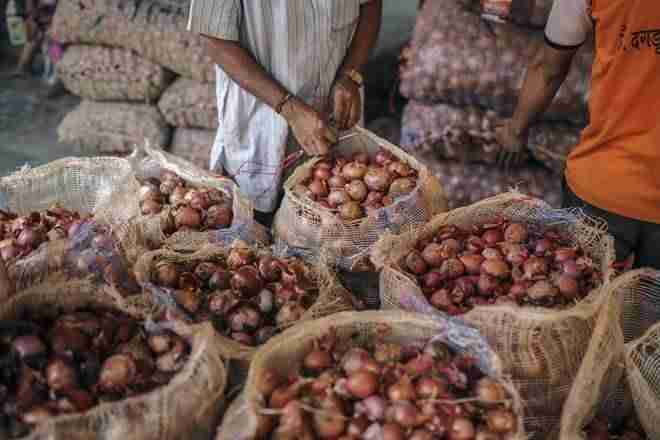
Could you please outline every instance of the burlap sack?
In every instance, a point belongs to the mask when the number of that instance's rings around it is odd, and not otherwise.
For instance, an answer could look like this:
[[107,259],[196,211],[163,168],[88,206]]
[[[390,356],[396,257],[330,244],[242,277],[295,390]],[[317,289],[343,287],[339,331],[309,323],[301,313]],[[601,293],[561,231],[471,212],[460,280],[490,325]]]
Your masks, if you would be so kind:
[[[418,342],[433,338],[445,342],[453,349],[461,353],[468,352],[478,360],[480,369],[486,374],[500,378],[502,373],[500,361],[476,330],[460,324],[450,319],[434,318],[416,314],[388,311],[390,312],[346,312],[296,326],[275,337],[257,352],[253,360],[243,392],[232,404],[228,410],[216,436],[216,440],[245,440],[254,438],[259,413],[265,406],[262,396],[258,393],[256,384],[266,368],[287,376],[294,371],[308,351],[312,342],[332,330],[341,338],[357,336],[357,341],[365,346],[373,345],[375,337],[380,336],[385,327],[388,331],[384,341],[397,343]],[[513,399],[516,414],[523,414],[523,408],[520,404],[517,392],[507,380],[501,379]],[[516,440],[525,438],[524,430],[521,424],[516,435],[511,436]]]
[[[513,114],[527,66],[543,40],[543,32],[525,30],[511,24],[496,24],[483,21],[480,16],[464,5],[464,0],[428,1],[418,17],[410,49],[406,53],[407,59],[401,72],[401,93],[408,98],[428,102],[446,102],[458,105],[475,105],[495,110],[502,114]],[[587,45],[576,54],[572,69],[554,101],[542,118],[575,122],[584,121],[586,117],[593,49]]]
[[67,114],[58,128],[58,141],[73,144],[84,152],[95,154],[128,155],[133,151],[135,145],[144,143],[147,139],[152,145],[169,145],[171,130],[156,107],[142,104],[114,103],[84,101],[75,109]]
[[[639,338],[660,319],[660,272],[648,268],[626,273],[613,281],[609,286],[587,351],[563,410],[559,438],[563,440],[587,440],[584,430],[597,415],[615,426],[631,413],[633,401],[638,414],[652,440],[660,438],[660,433],[657,429],[657,419],[660,409],[660,400],[657,386],[648,383],[657,372],[657,355],[645,348],[653,347],[654,329],[649,330],[644,337]],[[633,392],[631,397],[629,385]]]
[[51,34],[55,40],[65,43],[103,45],[133,50],[139,55],[180,75],[202,81],[213,81],[215,74],[214,65],[206,55],[201,37],[186,30],[189,1],[183,1],[179,4],[169,1],[155,0],[60,0],[51,28]]
[[169,87],[162,96],[158,104],[159,109],[169,124],[177,127],[188,128],[217,129],[219,124],[215,88],[215,83],[204,83],[184,78],[180,78]]
[[216,131],[182,128],[178,128],[174,130],[172,142],[169,148],[171,154],[181,157],[201,169],[205,170],[209,169],[211,153],[215,141]]
[[72,93],[86,99],[98,101],[133,101],[152,102],[156,100],[173,79],[173,75],[168,71],[128,50],[95,46],[74,45],[67,48],[62,59],[57,64],[57,72],[65,87]]
[[[237,185],[232,181],[196,167],[188,161],[165,152],[157,147],[147,144],[136,149],[130,159],[138,179],[154,177],[159,178],[163,170],[172,171],[185,180],[187,184],[196,187],[214,187],[232,198],[233,216],[232,225],[226,229],[203,231],[180,231],[168,237],[164,232],[164,226],[170,221],[171,209],[166,207],[160,215],[150,216],[139,215],[119,227],[122,240],[122,248],[128,261],[134,263],[144,251],[166,247],[184,250],[196,250],[209,243],[213,244],[228,245],[237,239],[250,243],[268,243],[270,239],[268,231],[253,219],[253,204],[242,195]],[[136,194],[126,194],[126,197],[138,197]]]
[[418,158],[426,164],[431,171],[440,181],[446,192],[449,209],[454,209],[467,206],[502,193],[514,188],[523,193],[543,200],[553,207],[557,208],[561,207],[562,201],[561,179],[541,165],[530,163],[518,168],[507,170],[491,165],[479,163],[465,163],[440,159],[429,153],[422,154],[418,153]]
[[[157,314],[168,307],[177,310],[176,304],[171,299],[171,289],[158,286],[154,283],[157,264],[164,261],[179,264],[190,264],[191,267],[203,261],[226,261],[230,247],[213,246],[209,245],[193,253],[176,252],[168,250],[159,250],[147,253],[140,257],[135,266],[135,271],[143,287],[143,296],[139,298],[128,299],[127,301],[137,301],[141,309],[146,310],[151,314]],[[313,273],[319,289],[319,294],[315,303],[308,309],[299,322],[306,322],[339,312],[353,309],[352,296],[340,284],[335,274],[322,258],[313,263]],[[218,334],[216,338],[223,357],[229,360],[240,361],[242,366],[247,366],[254,355],[257,349],[240,343],[229,338]],[[274,253],[276,257],[286,255]],[[245,245],[236,243],[237,247]]]
[[[459,107],[443,104],[431,105],[410,101],[405,108],[403,116],[402,133],[402,147],[408,151],[418,151],[431,152],[442,158],[467,162],[481,162],[491,164],[495,164],[501,148],[495,137],[495,126],[504,119],[492,110],[485,111],[477,107]],[[579,141],[580,131],[569,124],[558,122],[540,122],[530,128],[527,148],[534,158],[558,173],[562,173],[566,158],[572,149]]]
[[614,254],[613,241],[606,233],[604,225],[570,212],[552,209],[544,202],[515,193],[508,193],[436,217],[422,229],[397,236],[386,234],[375,246],[372,259],[377,267],[382,267],[380,284],[382,308],[395,309],[442,315],[426,299],[416,281],[405,274],[400,263],[421,238],[428,237],[445,225],[452,224],[466,228],[496,222],[499,218],[541,226],[546,225],[560,231],[585,250],[602,272],[604,286],[591,292],[587,297],[571,308],[559,311],[541,308],[501,306],[477,307],[460,318],[477,327],[501,358],[506,373],[510,375],[521,395],[526,409],[526,431],[540,435],[558,423],[563,405],[588,346],[603,297],[609,291],[607,285],[613,273]]
[[[123,159],[98,157],[96,158],[73,158],[61,159],[33,169],[26,169],[0,179],[0,209],[7,209],[20,215],[25,215],[37,211],[44,211],[59,203],[64,208],[87,214],[93,214],[99,224],[107,225],[111,230],[116,226],[125,223],[139,212],[137,198],[133,201],[123,199],[116,194],[137,192],[139,187],[129,162]],[[19,260],[8,267],[9,275],[15,281],[18,291],[50,276],[81,251],[80,247],[87,244],[89,229],[84,228],[72,241],[64,240],[46,243],[25,258]]]
[[340,267],[352,271],[363,271],[371,269],[368,259],[371,248],[382,233],[388,230],[396,232],[405,227],[423,224],[435,214],[446,211],[446,201],[444,192],[439,183],[425,166],[393,144],[360,127],[355,127],[356,136],[339,143],[333,149],[342,153],[352,153],[358,151],[365,151],[373,154],[382,147],[418,171],[418,187],[409,195],[399,198],[390,206],[379,210],[376,215],[349,222],[343,221],[328,210],[324,209],[315,203],[294,193],[293,188],[300,182],[308,178],[318,158],[312,159],[297,168],[284,184],[285,194],[282,204],[275,217],[274,226],[275,239],[295,248],[305,249],[311,253],[317,253],[323,248],[330,252],[335,256]]
[[[126,399],[116,403],[106,403],[95,407],[83,414],[57,417],[38,426],[25,440],[90,440],[102,438],[108,440],[179,440],[183,438],[199,440],[207,439],[214,429],[222,407],[227,376],[223,360],[211,324],[187,327],[181,326],[171,329],[188,340],[191,347],[191,354],[183,370],[174,377],[169,384],[143,395]],[[85,280],[70,280],[65,282],[36,286],[14,297],[8,302],[0,306],[0,320],[19,319],[24,311],[50,309],[57,311],[88,307],[108,307],[120,310],[138,319],[143,319],[136,310],[118,304],[96,284]]]

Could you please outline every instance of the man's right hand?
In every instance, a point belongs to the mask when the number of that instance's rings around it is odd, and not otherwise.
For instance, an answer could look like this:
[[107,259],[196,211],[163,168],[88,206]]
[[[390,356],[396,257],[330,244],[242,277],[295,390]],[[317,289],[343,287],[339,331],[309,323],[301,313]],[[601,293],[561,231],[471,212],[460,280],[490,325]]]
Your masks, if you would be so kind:
[[284,105],[282,110],[282,114],[289,124],[295,137],[306,153],[311,156],[321,155],[325,155],[329,153],[331,146],[331,140],[334,140],[335,136],[328,124],[321,114],[313,108],[297,98],[293,98]]
[[502,149],[498,155],[498,164],[507,169],[512,166],[516,166],[523,162],[524,158],[524,153],[527,143],[527,130],[520,129],[513,119],[508,119],[497,125],[495,133],[496,140]]

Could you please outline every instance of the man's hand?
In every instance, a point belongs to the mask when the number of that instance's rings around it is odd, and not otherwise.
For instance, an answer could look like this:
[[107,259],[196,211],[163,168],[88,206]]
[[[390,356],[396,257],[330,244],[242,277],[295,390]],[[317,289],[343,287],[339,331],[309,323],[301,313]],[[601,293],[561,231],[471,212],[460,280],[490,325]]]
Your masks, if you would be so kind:
[[497,161],[506,168],[517,165],[524,160],[524,152],[527,142],[527,130],[521,130],[514,120],[510,119],[504,121],[496,127],[495,137],[502,150]]
[[345,130],[352,128],[359,122],[362,109],[362,100],[359,86],[353,81],[344,76],[340,76],[334,83],[331,93],[331,101],[334,114],[334,118],[338,129]]
[[320,113],[297,98],[293,98],[286,103],[282,110],[282,114],[288,122],[296,139],[308,155],[325,155],[329,153],[331,146],[331,141],[335,141],[335,137],[328,125]]

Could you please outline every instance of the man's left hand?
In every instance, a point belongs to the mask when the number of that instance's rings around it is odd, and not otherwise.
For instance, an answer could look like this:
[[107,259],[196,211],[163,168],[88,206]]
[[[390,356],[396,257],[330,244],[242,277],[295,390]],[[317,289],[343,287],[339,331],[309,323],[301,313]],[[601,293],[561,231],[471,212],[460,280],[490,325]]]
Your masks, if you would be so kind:
[[336,123],[337,128],[341,130],[347,130],[354,127],[358,123],[360,119],[362,108],[362,99],[359,85],[347,77],[341,76],[334,83],[331,93],[331,102],[333,106],[334,119]]

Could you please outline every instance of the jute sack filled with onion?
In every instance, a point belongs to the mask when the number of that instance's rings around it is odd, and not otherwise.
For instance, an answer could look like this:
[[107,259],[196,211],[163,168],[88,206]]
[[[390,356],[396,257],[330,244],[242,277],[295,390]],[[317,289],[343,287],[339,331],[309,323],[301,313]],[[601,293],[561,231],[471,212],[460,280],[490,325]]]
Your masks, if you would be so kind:
[[[609,440],[609,430],[620,433],[644,431],[631,422],[629,416],[636,412],[650,439],[660,438],[660,432],[657,427],[657,418],[660,407],[660,395],[655,377],[658,359],[658,328],[656,324],[660,318],[660,272],[650,269],[641,269],[625,273],[611,282],[598,317],[589,346],[563,410],[560,428],[560,439],[565,440]],[[627,440],[643,440],[643,436],[631,433],[619,438]]]
[[296,324],[353,308],[352,297],[340,284],[330,268],[321,259],[310,265],[299,258],[287,255],[275,254],[268,248],[247,247],[244,243],[236,242],[233,247],[207,246],[196,252],[189,253],[160,250],[147,253],[140,258],[135,268],[138,279],[144,289],[143,297],[135,299],[158,321],[212,322],[215,326],[224,356],[228,359],[249,362],[257,347],[282,330]]
[[277,336],[258,351],[254,358],[243,393],[231,405],[216,436],[217,440],[314,438],[363,439],[523,439],[522,410],[517,392],[509,382],[502,378],[500,361],[476,330],[453,320],[400,312],[345,312],[297,326]]
[[516,193],[508,193],[436,217],[422,229],[397,236],[385,235],[376,246],[372,258],[377,267],[382,267],[380,287],[382,307],[434,314],[460,315],[461,319],[477,327],[502,359],[504,367],[520,391],[527,410],[526,427],[529,432],[542,432],[558,423],[562,407],[591,337],[602,299],[606,294],[614,260],[613,242],[599,223],[569,212],[551,209],[545,202]]
[[140,190],[126,197],[138,197],[141,209],[140,215],[121,226],[122,244],[129,260],[134,263],[145,250],[155,249],[165,246],[178,249],[197,249],[209,243],[227,245],[238,239],[250,243],[267,243],[269,239],[268,232],[253,219],[253,204],[241,194],[237,185],[232,181],[196,167],[190,162],[167,153],[156,147],[146,145],[143,150],[137,149],[130,158],[138,178],[142,183]]
[[137,199],[124,199],[117,194],[136,192],[139,187],[129,162],[123,159],[98,157],[94,158],[71,158],[58,160],[43,166],[17,172],[0,180],[0,252],[19,291],[51,274],[66,269],[86,274],[93,273],[105,277],[110,284],[118,284],[129,290],[135,287],[130,273],[124,269],[123,261],[113,233],[115,226],[125,223],[139,212]]
[[[11,340],[11,348],[3,352],[4,361],[21,363],[16,378],[19,390],[15,394],[10,383],[3,398],[3,411],[8,411],[0,422],[0,430],[10,438],[22,438],[30,440],[61,439],[121,439],[154,440],[190,438],[207,438],[215,426],[223,400],[227,376],[224,364],[210,325],[158,327],[142,320],[143,316],[138,312],[117,302],[96,283],[85,280],[70,280],[63,282],[39,285],[22,292],[0,307],[0,323],[4,341]],[[53,328],[43,335],[33,323],[35,317],[35,323],[52,323]],[[8,367],[4,373],[11,374]]]
[[396,146],[360,127],[356,127],[354,136],[343,141],[334,147],[332,159],[314,158],[301,165],[284,184],[285,196],[274,221],[274,234],[277,242],[282,242],[292,247],[317,253],[322,249],[329,251],[337,260],[340,268],[353,271],[367,271],[372,269],[369,259],[370,250],[382,233],[388,230],[397,232],[406,227],[424,224],[435,214],[446,211],[446,199],[440,184],[425,166]]

